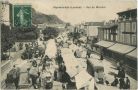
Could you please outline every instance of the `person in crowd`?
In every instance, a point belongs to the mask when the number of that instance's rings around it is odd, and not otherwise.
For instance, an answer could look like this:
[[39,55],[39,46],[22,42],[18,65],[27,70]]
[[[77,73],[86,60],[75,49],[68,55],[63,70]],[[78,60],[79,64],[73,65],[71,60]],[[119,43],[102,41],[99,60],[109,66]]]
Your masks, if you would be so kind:
[[42,63],[42,71],[45,69],[46,65],[46,61],[49,59],[47,55],[43,58]]
[[36,63],[35,65],[31,65],[33,66],[31,67],[29,72],[31,80],[32,80],[32,84],[35,89],[37,89],[37,83],[36,83],[38,75],[38,68]]
[[98,90],[98,86],[97,88],[96,84],[94,84],[94,90]]
[[66,67],[64,63],[64,61],[59,67],[59,71],[61,79],[60,77],[60,81],[62,81],[64,72],[66,72]]
[[104,53],[103,48],[101,48],[100,59],[101,60],[102,60],[105,58],[103,57]]
[[125,83],[124,78],[120,78],[119,80],[120,84],[119,82],[119,88],[122,89],[124,88]]
[[105,73],[100,71],[98,74],[99,83],[101,84],[105,84],[103,83],[107,80],[106,79]]
[[109,85],[109,81],[108,81],[106,76],[107,76],[104,72],[103,75],[103,80],[106,85]]
[[111,84],[111,86],[117,86],[119,82],[117,77],[118,76],[114,75],[114,80]]
[[37,84],[36,86],[37,82],[36,84],[37,78],[35,75],[31,75],[32,83],[33,86],[36,90],[37,88]]
[[38,72],[38,76],[36,82],[39,88],[40,88],[41,84],[41,81],[40,72]]
[[103,55],[101,54],[100,56],[100,60],[103,60]]
[[15,66],[15,64],[12,69],[7,75],[7,77],[5,81],[6,85],[6,87],[8,87],[14,83],[17,90],[19,88],[19,84],[20,76],[20,68]]
[[120,62],[118,61],[116,65],[117,65],[117,70],[119,70],[120,66]]
[[106,80],[105,82],[107,86],[108,85],[110,84],[109,81]]
[[62,72],[66,72],[66,67],[64,62],[62,62],[62,68],[61,66]]
[[62,81],[62,74],[61,65],[59,65],[58,74],[58,80],[61,81]]
[[130,89],[130,81],[128,77],[126,77],[124,81],[125,81],[124,89]]
[[30,78],[31,80],[30,76],[30,72],[29,74],[30,68],[27,68],[27,73],[28,75],[27,80],[30,85],[31,81]]
[[70,83],[71,83],[70,77],[66,71],[62,73],[62,85],[63,89],[67,89],[67,85]]
[[13,82],[12,74],[8,73],[6,79],[5,80],[6,88],[10,88],[8,87],[11,86]]
[[98,71],[97,69],[94,73],[94,77],[96,82],[98,83],[99,82],[98,75]]
[[63,59],[63,58],[61,54],[60,53],[57,57],[57,60],[59,67],[61,63],[62,65]]
[[74,55],[77,59],[77,54],[75,50]]
[[56,82],[57,78],[57,70],[54,70],[54,79]]
[[16,89],[20,88],[19,87],[20,74],[20,68],[15,66],[14,64],[12,71],[13,71],[13,82],[15,85]]
[[35,66],[33,67],[37,66],[37,63],[36,59],[33,59],[32,64],[32,66]]
[[125,71],[121,66],[120,69],[118,71],[118,77],[123,78],[125,78]]
[[42,69],[42,71],[46,70],[46,66],[47,65],[43,64]]
[[86,57],[90,58],[91,52],[91,50],[89,49],[87,49]]
[[20,51],[23,47],[23,43],[19,43],[19,49]]
[[49,69],[52,63],[51,64],[51,59],[47,59],[46,63],[46,67]]

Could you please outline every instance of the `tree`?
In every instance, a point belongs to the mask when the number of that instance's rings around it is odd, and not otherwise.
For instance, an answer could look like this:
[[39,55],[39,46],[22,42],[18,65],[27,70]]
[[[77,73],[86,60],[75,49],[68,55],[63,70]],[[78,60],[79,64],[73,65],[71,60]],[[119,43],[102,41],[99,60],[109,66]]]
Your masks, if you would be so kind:
[[15,40],[14,31],[10,30],[9,26],[8,26],[4,24],[2,24],[1,27],[1,60],[7,60],[5,59],[9,58],[9,56],[3,52],[7,52],[7,50],[11,48],[15,42]]
[[16,38],[15,39],[14,31],[12,30],[10,30],[9,26],[8,26],[4,24],[2,24],[1,27],[1,51],[4,52],[5,52],[12,47],[15,42]]
[[15,30],[16,34],[15,32],[17,40],[33,40],[37,39],[39,35],[39,30],[38,32],[37,27],[33,26],[32,27],[26,28],[15,28]]
[[57,37],[59,33],[58,29],[53,27],[47,27],[46,29],[41,32],[44,34],[44,39],[47,40],[54,37]]

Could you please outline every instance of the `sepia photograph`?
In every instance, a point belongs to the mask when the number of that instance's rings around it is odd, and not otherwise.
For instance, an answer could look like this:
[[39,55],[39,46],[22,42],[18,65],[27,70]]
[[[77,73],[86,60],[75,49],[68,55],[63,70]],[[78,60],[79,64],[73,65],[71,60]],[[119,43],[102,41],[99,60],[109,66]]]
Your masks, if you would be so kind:
[[0,64],[0,78],[1,82],[0,86],[0,90],[138,90],[137,83],[137,18],[137,0],[0,0],[0,41],[1,45],[0,56],[1,59]]

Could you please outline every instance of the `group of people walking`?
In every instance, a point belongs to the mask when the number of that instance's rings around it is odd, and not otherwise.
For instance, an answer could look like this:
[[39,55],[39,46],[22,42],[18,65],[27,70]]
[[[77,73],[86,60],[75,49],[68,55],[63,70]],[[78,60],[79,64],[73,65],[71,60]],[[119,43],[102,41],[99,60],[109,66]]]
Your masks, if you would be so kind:
[[114,79],[112,83],[111,82],[111,86],[115,86],[115,87],[119,86],[119,89],[130,89],[130,81],[128,77],[124,77],[127,75],[125,75],[125,71],[123,67],[121,65],[118,69],[118,74],[116,75],[114,75]]
[[[61,54],[61,52],[60,50],[57,54],[57,55],[54,60],[55,60],[56,64],[58,67],[59,68],[54,68],[54,67],[53,65],[54,71],[53,73],[50,69],[52,64],[52,59],[50,59],[46,54],[40,63],[38,65],[37,62],[38,61],[34,60],[32,62],[32,68],[31,66],[30,70],[28,70],[30,80],[29,78],[30,82],[31,80],[32,85],[35,89],[40,87],[37,85],[40,84],[40,86],[46,86],[50,87],[48,86],[52,87],[54,79],[56,81],[61,81],[59,82],[63,83],[63,88],[67,88],[67,83],[70,82],[70,78],[67,72],[66,71],[66,66],[65,66],[63,58]],[[51,79],[51,82],[49,79],[49,83],[48,84],[45,77],[49,77],[47,78]],[[41,67],[43,68],[38,68]],[[44,85],[41,85],[42,84]]]
[[29,78],[31,82],[33,87],[36,89],[41,87],[42,86],[44,88],[48,89],[52,88],[53,84],[54,76],[54,66],[52,66],[53,64],[52,59],[50,59],[46,54],[41,61],[40,59],[40,63],[38,63],[39,61],[38,62],[35,60],[32,61],[32,65],[30,69],[29,71],[28,69]]
[[20,75],[20,68],[15,65],[13,67],[7,75],[5,82],[6,84],[6,88],[10,88],[10,85],[11,87],[14,82],[14,84],[16,89],[20,88],[19,87]]
[[[121,61],[118,66],[117,64],[118,74],[116,75],[114,75],[114,79],[113,82],[110,83],[109,81],[105,80],[105,82],[107,85],[116,86],[116,87],[119,86],[119,89],[130,89],[130,81],[128,77],[126,77],[124,68],[122,67],[123,65],[122,66]],[[89,49],[87,49],[86,56],[88,58],[92,57],[91,56],[92,51]],[[100,60],[103,60],[104,59],[103,54],[104,56],[103,50],[101,50],[100,57],[99,61]],[[74,56],[76,56],[76,52],[75,51]]]

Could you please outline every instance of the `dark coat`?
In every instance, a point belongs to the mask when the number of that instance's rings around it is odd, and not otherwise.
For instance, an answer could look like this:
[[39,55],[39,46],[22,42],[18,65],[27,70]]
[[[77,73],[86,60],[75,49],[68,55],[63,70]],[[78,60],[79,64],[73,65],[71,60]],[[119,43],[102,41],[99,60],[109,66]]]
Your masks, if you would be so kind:
[[119,70],[118,73],[118,77],[123,78],[125,78],[125,71],[123,70]]
[[111,86],[117,86],[117,85],[119,82],[117,78],[115,79],[114,80],[111,84]]
[[131,80],[127,79],[124,85],[124,89],[130,89],[130,81]]
[[66,72],[66,66],[64,65],[60,65],[59,67],[59,71],[64,72]]
[[125,82],[123,78],[121,78],[119,79],[120,83],[119,88],[122,89],[124,88]]
[[57,58],[58,65],[59,63],[60,65],[63,61],[63,58],[60,54]]
[[62,82],[65,83],[70,83],[71,82],[70,77],[67,72],[64,72],[62,76]]

